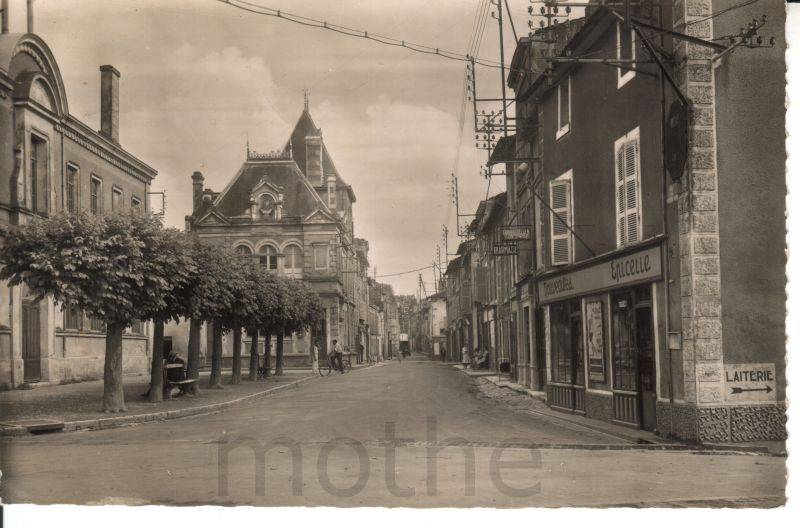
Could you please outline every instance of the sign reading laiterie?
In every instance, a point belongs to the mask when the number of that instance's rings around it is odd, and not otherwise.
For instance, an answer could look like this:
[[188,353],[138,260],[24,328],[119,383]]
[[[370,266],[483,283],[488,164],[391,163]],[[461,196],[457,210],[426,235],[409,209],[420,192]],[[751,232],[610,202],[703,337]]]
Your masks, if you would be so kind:
[[503,240],[507,242],[523,241],[531,239],[531,231],[530,227],[524,226],[505,226],[501,228],[501,235]]
[[660,278],[662,273],[661,260],[661,245],[616,258],[552,278],[543,280],[538,283],[539,301],[545,303],[602,290],[606,290]]
[[494,243],[492,249],[492,255],[497,256],[512,256],[518,254],[518,248],[517,244],[513,243]]
[[777,401],[775,364],[725,364],[725,398],[727,402],[772,402]]

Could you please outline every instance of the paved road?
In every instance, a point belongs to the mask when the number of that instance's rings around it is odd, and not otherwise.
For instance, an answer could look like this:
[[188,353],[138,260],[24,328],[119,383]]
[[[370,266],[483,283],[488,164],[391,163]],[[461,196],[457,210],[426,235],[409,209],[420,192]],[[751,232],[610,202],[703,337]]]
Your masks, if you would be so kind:
[[513,411],[492,400],[478,397],[473,381],[444,365],[420,361],[403,361],[337,375],[223,413],[111,430],[2,439],[2,494],[7,502],[106,504],[116,503],[392,506],[659,505],[773,505],[781,502],[785,481],[785,458],[745,455],[722,455],[619,449],[622,440]]

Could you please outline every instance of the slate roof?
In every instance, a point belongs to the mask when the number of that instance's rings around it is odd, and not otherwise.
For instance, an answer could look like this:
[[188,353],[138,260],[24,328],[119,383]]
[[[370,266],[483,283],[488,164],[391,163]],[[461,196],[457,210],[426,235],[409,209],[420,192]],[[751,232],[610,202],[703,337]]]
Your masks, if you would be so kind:
[[248,160],[243,165],[228,188],[221,193],[215,205],[215,210],[228,217],[243,215],[247,214],[249,206],[250,194],[262,179],[277,187],[282,187],[284,195],[283,215],[304,217],[319,209],[327,209],[316,194],[312,190],[308,182],[300,171],[295,162],[291,160]]
[[[321,135],[321,130],[316,125],[308,110],[304,109],[293,130],[284,150],[288,150],[291,143],[291,148],[292,156],[303,174],[306,174],[306,152],[305,137],[311,135]],[[325,145],[323,139],[323,154],[322,158],[323,174],[326,177],[331,174],[336,175],[337,186],[346,188],[350,196],[351,203],[356,201],[354,193],[349,185],[341,178]]]

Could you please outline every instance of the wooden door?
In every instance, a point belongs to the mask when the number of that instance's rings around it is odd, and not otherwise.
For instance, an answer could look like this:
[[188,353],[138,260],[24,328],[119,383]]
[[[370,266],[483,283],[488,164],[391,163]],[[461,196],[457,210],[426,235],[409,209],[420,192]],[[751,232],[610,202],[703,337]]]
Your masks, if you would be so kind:
[[22,306],[22,348],[23,370],[23,378],[25,382],[41,381],[40,329],[39,318],[39,308],[38,304],[33,302],[23,301]]

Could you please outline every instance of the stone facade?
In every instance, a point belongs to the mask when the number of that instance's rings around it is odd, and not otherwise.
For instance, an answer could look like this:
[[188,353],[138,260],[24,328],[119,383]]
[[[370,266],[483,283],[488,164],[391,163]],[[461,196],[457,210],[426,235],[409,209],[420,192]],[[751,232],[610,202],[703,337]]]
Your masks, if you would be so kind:
[[[0,37],[0,226],[22,225],[58,212],[88,210],[96,213],[137,211],[144,212],[148,209],[148,193],[156,171],[122,148],[120,144],[119,101],[119,72],[109,65],[101,67],[101,112],[105,117],[100,132],[69,114],[66,92],[58,65],[48,45],[35,34],[3,33]],[[0,285],[0,388],[15,388],[98,379],[102,378],[105,352],[105,334],[101,324],[76,311],[67,314],[50,299],[38,300],[23,286]],[[149,325],[139,324],[128,331],[123,339],[124,375],[146,375],[149,371]]]

